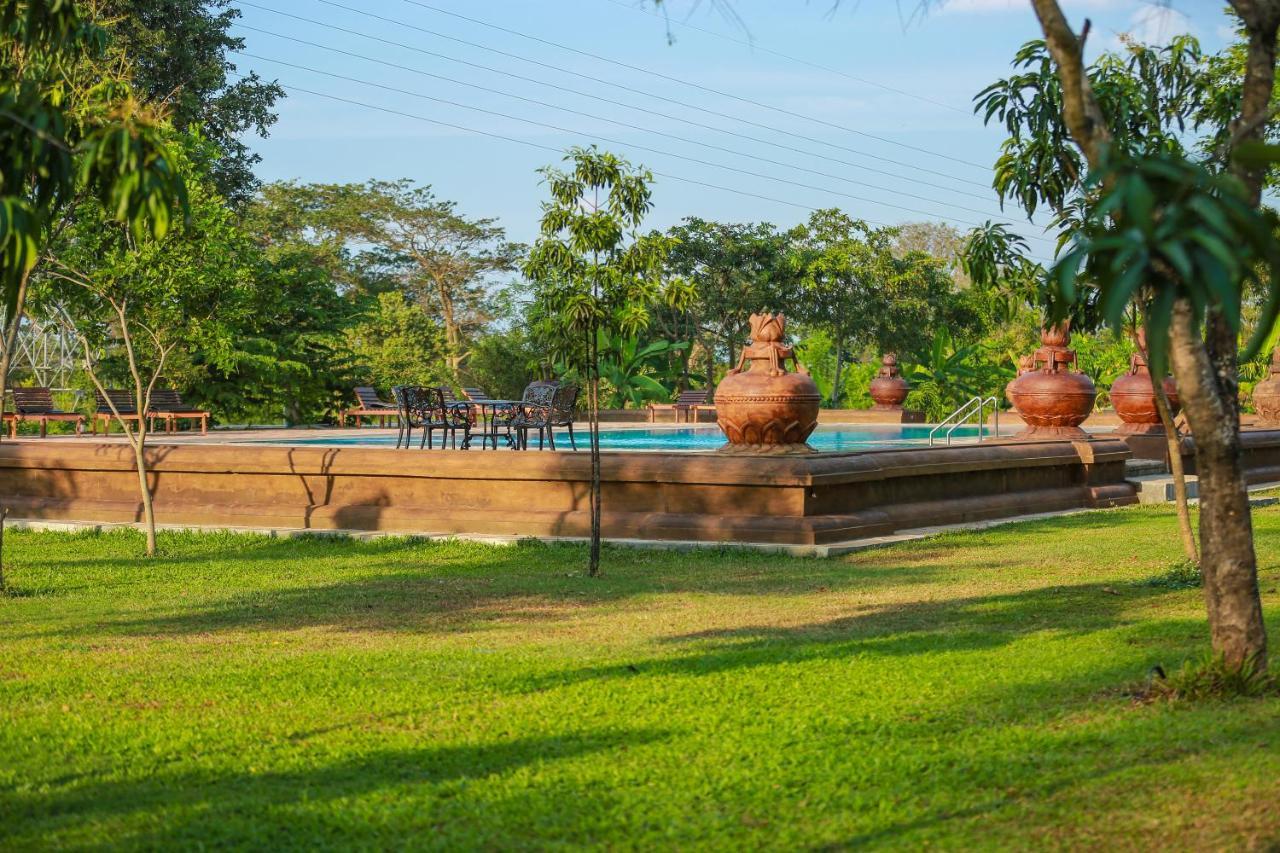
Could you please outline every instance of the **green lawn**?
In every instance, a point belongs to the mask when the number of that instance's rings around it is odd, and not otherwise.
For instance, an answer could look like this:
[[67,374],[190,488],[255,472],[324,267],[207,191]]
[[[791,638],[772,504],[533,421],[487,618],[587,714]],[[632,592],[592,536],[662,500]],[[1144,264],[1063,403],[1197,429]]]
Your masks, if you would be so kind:
[[[1199,592],[1144,584],[1179,556],[1170,512],[1146,508],[1096,513],[949,536],[827,561],[752,554],[609,550],[604,579],[582,577],[584,550],[566,547],[166,535],[161,560],[139,562],[137,535],[8,534],[12,596],[0,600],[0,843],[5,848],[252,846],[273,849],[326,846],[480,848],[595,846],[620,848],[1071,847],[1267,848],[1280,842],[1280,699],[1254,699],[1196,705],[1136,704],[1128,692],[1158,662],[1170,669],[1208,646]],[[1275,617],[1280,576],[1280,507],[1256,512],[1265,601]]]

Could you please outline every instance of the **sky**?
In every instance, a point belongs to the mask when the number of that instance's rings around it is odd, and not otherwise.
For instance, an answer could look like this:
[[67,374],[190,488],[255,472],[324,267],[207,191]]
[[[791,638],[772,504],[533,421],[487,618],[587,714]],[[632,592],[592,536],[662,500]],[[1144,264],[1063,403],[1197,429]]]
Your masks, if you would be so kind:
[[[654,209],[645,224],[664,229],[688,216],[725,221],[766,221],[788,228],[819,208],[836,207],[871,222],[943,221],[963,230],[988,220],[1019,223],[1035,257],[1050,257],[1051,242],[1013,206],[1002,211],[991,185],[991,168],[1005,135],[972,114],[972,96],[1007,73],[1018,46],[1039,34],[1028,0],[947,0],[923,14],[912,0],[755,0],[667,0],[665,16],[641,0],[236,0],[242,15],[233,31],[245,40],[244,53],[230,57],[238,70],[281,82],[287,92],[269,137],[245,139],[263,159],[256,169],[263,181],[342,182],[406,178],[427,185],[470,217],[495,217],[515,241],[532,242],[546,190],[536,169],[559,162],[569,146],[597,144],[655,172]],[[1092,20],[1089,53],[1119,46],[1123,34],[1158,44],[1187,31],[1217,51],[1232,36],[1220,3],[1198,0],[1063,0],[1073,25]]]

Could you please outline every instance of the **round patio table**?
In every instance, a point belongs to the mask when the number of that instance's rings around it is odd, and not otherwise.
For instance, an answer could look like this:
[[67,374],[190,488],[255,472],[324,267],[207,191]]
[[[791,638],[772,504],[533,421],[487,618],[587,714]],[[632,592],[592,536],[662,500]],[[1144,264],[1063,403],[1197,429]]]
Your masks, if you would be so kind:
[[[505,440],[508,448],[515,447],[509,428],[509,419],[503,421],[499,417],[499,413],[505,410],[509,411],[518,406],[518,401],[486,399],[469,401],[465,404],[470,408],[474,408],[477,412],[476,421],[479,431],[471,433],[463,443],[462,448],[467,450],[477,435],[481,441],[481,449],[485,448],[489,441],[493,442],[494,450],[498,449],[498,438]],[[504,426],[508,427],[505,433],[499,432],[499,428]]]

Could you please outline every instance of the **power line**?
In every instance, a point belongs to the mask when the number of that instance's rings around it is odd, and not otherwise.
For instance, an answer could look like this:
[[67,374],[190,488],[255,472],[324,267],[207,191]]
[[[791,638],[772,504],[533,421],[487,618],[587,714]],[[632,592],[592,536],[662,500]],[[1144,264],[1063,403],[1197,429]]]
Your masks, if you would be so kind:
[[968,226],[977,227],[978,223],[905,206],[778,177],[636,143],[631,143],[601,135],[588,133],[541,121],[530,119],[434,96],[412,92],[394,87],[279,60],[255,56],[255,58],[330,77],[476,112],[576,136],[593,138],[611,145],[629,147],[661,156],[671,157],[704,166],[840,197]]
[[796,118],[821,124],[847,133],[851,133],[953,162],[989,171],[988,166],[875,135],[852,128],[716,89],[656,71],[627,63],[567,45],[437,7],[419,0],[402,0],[402,2],[444,15],[596,60],[693,88],[722,97],[733,99],[759,108],[771,110]]
[[[242,5],[399,48],[566,93],[605,103],[759,144],[818,158],[852,168],[952,193],[962,194],[974,199],[985,198],[968,191],[834,157],[811,150],[769,140],[643,107],[494,67],[350,29],[333,24],[240,0]],[[979,182],[947,175],[947,179],[990,190],[990,186]],[[255,28],[239,22],[240,27],[308,44],[313,43]],[[640,94],[684,106],[681,102],[642,92]],[[586,78],[609,85],[618,85],[592,78]],[[313,45],[328,50],[335,50],[322,45]],[[724,116],[734,121],[744,121],[730,116]],[[565,70],[564,73],[586,76]],[[786,133],[773,128],[765,128],[772,131]],[[854,152],[864,156],[876,157],[860,152]],[[631,91],[628,87],[618,86],[624,90]],[[926,170],[922,170],[931,174],[941,174]],[[751,125],[755,122],[744,122]]]
[[[277,85],[285,89],[389,114],[421,121],[471,134],[479,135],[545,151],[561,156],[565,153],[563,149],[493,132],[436,119],[315,90],[277,81]],[[819,209],[809,205],[675,175],[653,171],[656,176],[770,202],[786,205],[813,212]],[[887,223],[864,218],[865,222],[891,228]],[[246,75],[234,74],[237,79],[247,79]]]
[[735,38],[720,32],[639,7],[624,0],[604,0],[614,5],[645,15],[658,18],[681,27],[703,33],[719,39],[744,46],[756,51],[768,54],[852,80],[859,83],[960,113],[972,117],[972,112],[947,103],[851,74],[841,70],[775,50],[751,40]]
[[[849,152],[863,157],[982,188],[989,189],[987,184],[929,168],[860,150],[848,146],[765,124],[702,106],[604,79],[504,50],[442,33],[401,20],[384,16],[330,0],[315,0],[326,5],[397,26],[406,28],[442,39],[572,76],[692,110],[698,113],[710,115],[835,149]],[[241,4],[363,37],[412,50],[419,49],[334,25],[277,11],[242,0]]]
[[[241,25],[245,29],[377,64],[551,109],[565,112],[598,121],[603,121],[636,131],[661,136],[687,144],[711,149],[777,166],[898,195],[983,216],[1000,216],[995,213],[911,193],[765,157],[614,119],[562,106],[498,89],[491,88],[353,52],[249,26]],[[375,83],[273,58],[240,51],[232,51],[247,57],[280,64],[306,71],[331,76],[365,85],[382,86]],[[415,92],[397,89],[390,90],[414,97],[424,97]]]
[[[416,114],[291,84],[275,82],[288,91],[298,92],[383,113],[411,119],[467,133],[486,137],[548,152],[563,158],[564,149],[498,133]],[[655,176],[699,187],[725,192],[744,197],[779,204],[812,212],[820,210],[814,206],[697,179],[655,170],[650,170]],[[866,222],[883,227],[895,227],[889,223],[866,217],[857,217]],[[247,79],[243,74],[232,74],[238,79]],[[1033,258],[1044,263],[1049,263],[1045,259]],[[1044,239],[1033,237],[1029,239]]]

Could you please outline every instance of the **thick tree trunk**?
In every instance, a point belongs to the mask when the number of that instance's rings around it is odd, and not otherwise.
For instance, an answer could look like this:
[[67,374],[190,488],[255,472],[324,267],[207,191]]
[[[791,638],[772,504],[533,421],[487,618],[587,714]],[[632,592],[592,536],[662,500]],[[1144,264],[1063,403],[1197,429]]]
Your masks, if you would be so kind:
[[1266,666],[1266,634],[1258,589],[1250,510],[1243,471],[1236,400],[1226,399],[1212,360],[1196,326],[1192,306],[1183,298],[1175,303],[1171,327],[1171,359],[1183,406],[1195,440],[1201,507],[1200,517],[1201,565],[1213,649],[1230,667],[1238,669],[1250,663],[1263,670]]
[[1199,566],[1199,554],[1191,521],[1185,471],[1182,456],[1182,443],[1164,387],[1164,377],[1153,372],[1149,372],[1157,409],[1165,432],[1170,470],[1174,484],[1176,511],[1180,535],[1186,559]]

